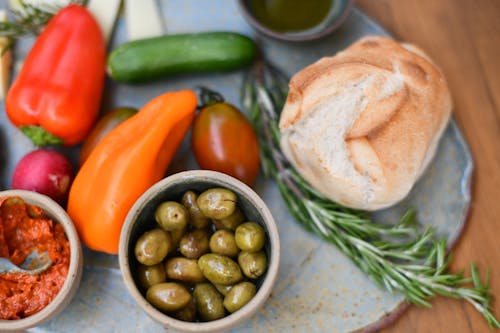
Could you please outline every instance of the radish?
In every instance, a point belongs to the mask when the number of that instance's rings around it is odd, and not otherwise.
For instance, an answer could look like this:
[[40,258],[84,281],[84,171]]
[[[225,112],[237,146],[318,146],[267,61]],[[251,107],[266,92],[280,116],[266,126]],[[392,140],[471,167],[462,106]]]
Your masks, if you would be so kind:
[[60,204],[65,205],[71,183],[73,179],[73,170],[72,165],[68,158],[62,154],[53,150],[45,149],[37,149],[24,156],[18,163],[15,168],[12,179],[12,189],[21,189],[33,191],[44,194],[50,197]]

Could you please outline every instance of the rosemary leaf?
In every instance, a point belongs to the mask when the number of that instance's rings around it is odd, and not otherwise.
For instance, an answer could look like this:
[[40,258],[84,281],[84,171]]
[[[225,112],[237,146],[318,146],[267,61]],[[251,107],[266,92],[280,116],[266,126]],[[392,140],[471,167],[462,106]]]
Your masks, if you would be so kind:
[[[11,10],[15,20],[10,21],[0,22],[0,36],[4,36],[12,38],[18,38],[28,34],[36,35],[40,34],[43,29],[48,22],[61,8],[55,5],[45,4],[36,5],[20,0],[20,9],[15,10]],[[86,0],[72,0],[71,3],[85,4]]]
[[367,212],[351,209],[330,201],[309,185],[290,164],[280,150],[280,135],[278,123],[281,110],[287,96],[288,78],[273,66],[260,60],[248,74],[242,86],[242,103],[250,118],[259,139],[262,167],[265,175],[275,181],[291,215],[307,230],[312,232],[334,245],[376,283],[390,292],[401,292],[409,302],[422,306],[431,307],[430,300],[437,295],[466,300],[483,315],[491,327],[500,328],[500,323],[492,312],[491,295],[488,284],[488,271],[483,283],[475,265],[470,266],[471,278],[465,278],[462,272],[453,273],[448,271],[451,255],[447,253],[447,243],[445,239],[435,239],[435,230],[431,227],[427,227],[422,230],[418,224],[415,210],[409,209],[395,224],[379,223],[373,222]]

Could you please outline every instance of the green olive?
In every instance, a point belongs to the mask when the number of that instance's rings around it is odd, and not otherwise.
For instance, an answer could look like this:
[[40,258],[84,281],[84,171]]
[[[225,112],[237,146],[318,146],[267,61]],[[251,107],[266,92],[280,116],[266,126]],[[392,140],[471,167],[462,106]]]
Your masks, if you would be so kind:
[[210,223],[210,219],[205,216],[202,212],[198,206],[196,201],[198,196],[194,191],[188,191],[183,194],[182,200],[182,204],[185,206],[189,213],[190,218],[190,222],[195,228],[202,229],[207,227]]
[[236,244],[235,239],[234,232],[227,230],[218,230],[211,236],[209,245],[211,252],[223,255],[230,257],[234,257],[238,255],[239,251],[240,251]]
[[237,199],[235,193],[227,189],[221,188],[212,188],[201,193],[197,200],[197,204],[200,209],[205,216],[212,219],[223,219],[228,217],[235,211]]
[[141,286],[146,290],[152,286],[156,284],[161,283],[166,281],[166,274],[164,266],[161,262],[157,264],[152,266],[148,266],[139,264],[137,270],[137,277]]
[[228,294],[225,297],[223,303],[224,307],[231,313],[232,313],[238,310],[248,303],[254,296],[256,293],[256,289],[255,285],[250,282],[242,282],[232,287]]
[[182,229],[186,227],[188,220],[188,212],[184,206],[174,201],[167,201],[160,204],[157,208],[155,212],[155,219],[157,222],[164,230],[169,231]]
[[263,247],[265,243],[265,233],[262,227],[258,223],[252,222],[245,222],[237,227],[235,234],[235,238],[237,246],[243,251],[252,252],[256,252],[260,251]]
[[255,279],[263,275],[267,269],[267,259],[266,255],[264,251],[254,252],[250,252],[242,251],[238,256],[238,262],[241,269],[246,277],[253,279]]
[[193,296],[195,300],[196,307],[201,320],[206,321],[210,321],[215,320],[221,318],[225,316],[225,312],[223,304],[223,298],[221,294],[216,290],[214,286],[208,283],[197,284],[193,292]]
[[154,229],[146,232],[140,236],[135,246],[135,256],[138,261],[143,264],[149,266],[154,265],[160,263],[173,248],[173,244],[172,239],[170,234],[159,228]]
[[226,296],[229,292],[233,286],[234,285],[229,285],[213,284],[216,289],[224,296]]
[[177,311],[170,313],[174,318],[184,321],[192,322],[196,321],[196,304],[194,300],[194,297],[192,297],[190,302],[183,308]]
[[245,217],[242,211],[237,207],[236,207],[234,213],[225,218],[216,220],[213,221],[213,222],[217,229],[226,229],[234,231],[245,219]]
[[200,269],[195,259],[190,259],[178,257],[168,259],[165,265],[166,275],[169,279],[182,281],[188,283],[197,283],[204,282],[205,278]]
[[191,300],[191,295],[187,289],[182,285],[178,283],[168,282],[157,284],[148,289],[146,295],[146,299],[154,306],[161,311],[170,312],[179,310],[185,307]]
[[186,257],[192,259],[196,259],[205,253],[209,252],[209,239],[210,237],[208,231],[201,229],[195,229],[185,234],[181,239],[179,245],[179,249],[182,254]]
[[204,276],[211,282],[215,284],[231,285],[238,282],[242,279],[242,275],[241,270],[237,263],[231,259],[229,257],[217,254],[210,253],[202,256],[198,259],[198,264]]

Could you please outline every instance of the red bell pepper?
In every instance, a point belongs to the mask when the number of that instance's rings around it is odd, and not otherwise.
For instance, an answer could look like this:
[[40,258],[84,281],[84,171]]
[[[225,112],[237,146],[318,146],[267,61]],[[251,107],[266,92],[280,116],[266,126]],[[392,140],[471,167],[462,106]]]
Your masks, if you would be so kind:
[[103,35],[98,24],[90,12],[80,5],[72,4],[62,9],[53,17],[35,42],[25,61],[21,71],[9,90],[6,99],[6,112],[11,122],[22,130],[36,145],[61,144],[68,146],[80,143],[90,131],[96,120],[98,115],[105,77],[106,47]]

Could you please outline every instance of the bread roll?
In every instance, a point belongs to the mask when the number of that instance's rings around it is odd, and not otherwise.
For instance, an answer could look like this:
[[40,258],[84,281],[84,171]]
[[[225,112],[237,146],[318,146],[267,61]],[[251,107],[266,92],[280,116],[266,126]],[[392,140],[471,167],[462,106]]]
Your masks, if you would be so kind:
[[450,117],[452,103],[448,87],[442,73],[423,51],[412,45],[399,43],[391,39],[377,36],[370,36],[359,40],[343,51],[332,57],[325,57],[294,75],[290,82],[290,91],[280,119],[281,143],[283,152],[297,170],[311,185],[328,198],[345,206],[366,210],[377,210],[395,204],[407,195],[435,154],[438,142]]

